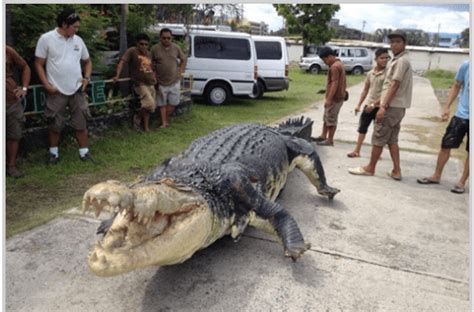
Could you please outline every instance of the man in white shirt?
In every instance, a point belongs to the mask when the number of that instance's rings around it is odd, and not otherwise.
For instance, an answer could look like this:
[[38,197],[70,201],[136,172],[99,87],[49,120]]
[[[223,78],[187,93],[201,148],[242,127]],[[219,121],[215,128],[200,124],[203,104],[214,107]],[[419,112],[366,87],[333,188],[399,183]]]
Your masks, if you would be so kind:
[[[75,134],[79,147],[80,160],[95,162],[90,155],[88,147],[87,120],[90,116],[87,98],[85,90],[90,80],[92,65],[87,48],[81,38],[75,34],[80,26],[80,18],[72,8],[63,10],[57,17],[57,28],[42,35],[38,41],[35,53],[35,67],[39,78],[48,94],[45,111],[45,116],[48,121],[48,132],[50,147],[49,164],[56,164],[59,160],[59,148],[60,134],[65,125],[67,106],[69,106],[71,117],[71,125],[75,130]],[[84,76],[82,75],[81,62],[84,69]]]

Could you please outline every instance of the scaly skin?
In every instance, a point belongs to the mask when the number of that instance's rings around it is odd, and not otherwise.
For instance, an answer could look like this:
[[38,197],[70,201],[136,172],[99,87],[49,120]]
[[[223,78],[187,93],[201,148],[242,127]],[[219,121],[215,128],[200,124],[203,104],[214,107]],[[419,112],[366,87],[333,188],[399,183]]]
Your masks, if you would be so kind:
[[311,123],[301,122],[290,121],[276,129],[254,124],[236,125],[216,131],[193,142],[188,149],[158,167],[146,178],[136,184],[126,185],[116,181],[109,181],[95,185],[84,194],[83,210],[94,210],[97,216],[105,207],[116,215],[101,225],[99,232],[105,233],[104,237],[96,246],[89,256],[88,263],[91,271],[100,276],[110,276],[153,265],[160,266],[184,262],[198,250],[206,247],[221,237],[229,234],[237,240],[249,224],[268,232],[276,234],[283,244],[285,256],[297,260],[310,246],[305,241],[295,221],[282,206],[274,201],[285,184],[288,173],[296,166],[303,171],[321,195],[331,199],[340,191],[327,185],[323,168],[314,147],[307,141],[291,135],[295,133],[309,140]]

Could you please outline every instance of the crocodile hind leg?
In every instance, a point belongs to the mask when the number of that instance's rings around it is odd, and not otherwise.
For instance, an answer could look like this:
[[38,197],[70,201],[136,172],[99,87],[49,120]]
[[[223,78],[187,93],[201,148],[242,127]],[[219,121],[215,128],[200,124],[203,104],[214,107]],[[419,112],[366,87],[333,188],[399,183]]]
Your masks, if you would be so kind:
[[310,143],[301,139],[293,138],[287,142],[287,146],[292,165],[296,165],[308,178],[313,185],[317,188],[319,194],[325,196],[332,200],[336,194],[340,192],[339,189],[332,187],[327,184],[323,167],[320,159],[315,149]]

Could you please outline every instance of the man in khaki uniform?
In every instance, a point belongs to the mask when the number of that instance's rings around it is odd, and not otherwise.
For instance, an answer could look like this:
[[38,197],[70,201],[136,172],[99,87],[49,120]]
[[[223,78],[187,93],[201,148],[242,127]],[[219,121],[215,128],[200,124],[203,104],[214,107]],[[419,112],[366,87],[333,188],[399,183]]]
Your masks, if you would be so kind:
[[383,150],[384,145],[388,144],[389,149],[393,164],[393,171],[386,173],[392,178],[397,181],[401,180],[400,158],[399,154],[398,139],[401,122],[405,114],[405,110],[410,107],[412,98],[413,78],[412,68],[408,56],[406,49],[406,36],[403,31],[397,30],[388,35],[390,42],[390,46],[394,56],[387,70],[387,74],[382,88],[381,103],[379,110],[376,115],[376,122],[372,139],[372,149],[371,158],[369,164],[363,167],[354,168],[348,169],[351,174],[372,176],[375,172],[376,165]]
[[349,158],[360,157],[360,153],[362,145],[365,139],[366,134],[371,123],[375,118],[380,106],[380,99],[383,85],[387,69],[387,64],[390,58],[387,48],[378,48],[375,52],[375,58],[376,66],[370,71],[369,71],[365,80],[364,87],[357,105],[355,109],[355,114],[360,113],[362,104],[365,100],[366,104],[363,109],[360,117],[358,131],[359,133],[354,151],[347,154]]
[[[160,42],[154,45],[151,50],[152,58],[158,84],[157,91],[157,105],[160,109],[161,124],[160,128],[166,128],[169,124],[169,118],[174,109],[180,103],[180,88],[181,78],[185,70],[187,58],[178,46],[171,42],[172,36],[171,29],[163,28],[160,32]],[[178,66],[178,58],[180,62]]]

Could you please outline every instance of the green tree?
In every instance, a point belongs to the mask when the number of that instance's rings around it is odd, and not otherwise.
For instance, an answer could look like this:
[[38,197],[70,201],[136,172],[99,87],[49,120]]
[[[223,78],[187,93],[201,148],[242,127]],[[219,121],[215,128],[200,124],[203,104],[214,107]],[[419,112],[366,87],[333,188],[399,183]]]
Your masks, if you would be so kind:
[[389,28],[386,28],[382,29],[377,29],[375,32],[375,41],[378,42],[388,42],[388,38],[387,36],[393,31]]
[[328,24],[335,13],[340,9],[340,5],[324,4],[274,4],[278,14],[284,17],[290,34],[302,34],[304,45],[313,44],[319,45],[324,44],[332,38],[334,34],[333,30],[331,30]]
[[24,59],[29,63],[31,68],[33,68],[34,54],[36,45],[38,40],[41,35],[57,27],[56,20],[57,14],[66,7],[73,7],[81,17],[81,26],[78,34],[84,41],[90,53],[95,69],[98,62],[98,49],[106,43],[100,35],[100,30],[110,23],[109,19],[101,15],[99,10],[89,5],[82,4],[78,5],[46,4],[8,4],[11,19],[10,30],[13,35],[14,40],[13,44],[15,48]]
[[459,45],[463,48],[469,48],[469,44],[470,34],[469,28],[465,28],[461,33],[461,45]]

